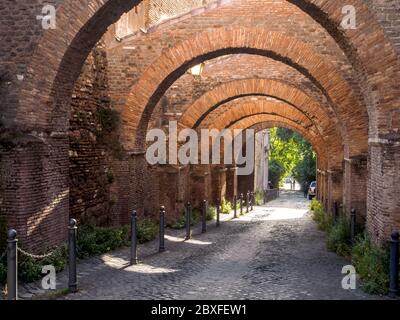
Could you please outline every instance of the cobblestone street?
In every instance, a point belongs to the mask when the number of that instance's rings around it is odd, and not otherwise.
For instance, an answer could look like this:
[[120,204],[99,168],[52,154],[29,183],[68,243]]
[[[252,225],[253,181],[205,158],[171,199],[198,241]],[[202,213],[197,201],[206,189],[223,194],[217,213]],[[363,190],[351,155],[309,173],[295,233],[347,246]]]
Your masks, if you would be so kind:
[[[61,299],[229,299],[372,299],[380,297],[367,295],[360,290],[345,290],[341,288],[342,267],[350,263],[325,249],[324,233],[318,231],[308,212],[308,201],[299,193],[284,192],[279,199],[270,202],[267,206],[255,207],[254,211],[233,221],[231,216],[224,216],[219,230],[211,223],[206,234],[201,234],[199,227],[195,228],[193,240],[184,242],[183,230],[177,231],[167,230],[166,252],[159,254],[157,251],[158,241],[147,243],[139,248],[140,265],[128,266],[129,250],[125,249],[97,258],[88,260],[78,265],[80,291],[76,294],[69,294]],[[67,272],[62,272],[58,279],[62,288],[67,286]]]

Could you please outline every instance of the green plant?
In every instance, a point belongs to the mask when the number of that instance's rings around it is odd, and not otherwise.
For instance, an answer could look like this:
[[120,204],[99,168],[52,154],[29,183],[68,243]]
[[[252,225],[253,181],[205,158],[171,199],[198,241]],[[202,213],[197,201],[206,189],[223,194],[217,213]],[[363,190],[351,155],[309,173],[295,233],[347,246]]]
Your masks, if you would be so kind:
[[232,205],[229,201],[227,201],[223,198],[221,202],[221,213],[224,214],[228,214],[233,210]]
[[112,132],[113,131],[117,128],[119,121],[119,113],[115,110],[110,108],[102,107],[98,107],[97,112],[98,116],[102,129],[108,132]]
[[78,236],[77,240],[78,258],[84,258],[89,257],[97,254],[101,254],[118,248],[127,245],[128,241],[129,227],[127,226],[106,228],[100,227],[95,226],[91,224],[86,224],[88,225],[83,225],[78,228]]
[[344,215],[341,215],[338,220],[327,232],[327,248],[332,251],[337,253],[338,255],[345,256],[350,256],[351,252],[350,226],[349,222]]
[[255,205],[260,206],[258,205],[262,205],[264,200],[264,196],[262,191],[256,191],[254,198],[255,196]]
[[138,242],[141,243],[154,240],[157,236],[159,228],[157,223],[152,220],[148,218],[146,218],[138,222],[137,226],[137,230]]
[[64,244],[54,250],[52,255],[46,258],[37,260],[27,256],[23,255],[19,255],[18,268],[18,277],[24,282],[31,282],[36,280],[43,276],[41,272],[42,272],[42,267],[46,265],[51,265],[55,267],[56,272],[59,272],[65,269],[67,262],[67,246],[68,245]]
[[355,267],[358,274],[362,280],[362,286],[363,290],[369,293],[384,294],[388,292],[389,278],[389,251],[387,247],[380,248],[372,244],[366,232],[357,237],[354,245],[351,251],[352,259],[352,263]]
[[313,200],[310,205],[310,208],[313,212],[313,220],[317,223],[319,230],[329,231],[333,224],[333,220],[331,216],[325,212],[325,211],[322,204],[317,200],[313,199]]
[[208,209],[207,213],[206,218],[207,221],[214,220],[216,217],[216,208],[213,206],[209,206]]
[[[185,228],[186,224],[186,214],[185,210],[182,210],[180,218],[174,223],[171,225],[169,225],[170,228],[175,229],[181,229]],[[201,214],[199,209],[196,208],[192,210],[191,218],[191,222],[190,222],[192,226],[197,224],[200,220],[201,218]]]

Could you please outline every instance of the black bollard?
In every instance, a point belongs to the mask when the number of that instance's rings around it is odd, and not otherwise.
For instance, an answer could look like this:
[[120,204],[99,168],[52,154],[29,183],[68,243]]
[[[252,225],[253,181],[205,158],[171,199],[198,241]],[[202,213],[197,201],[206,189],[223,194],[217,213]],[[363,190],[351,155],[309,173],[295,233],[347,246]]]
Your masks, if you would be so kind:
[[191,219],[192,209],[191,204],[192,203],[188,202],[185,208],[186,214],[186,235],[185,240],[190,240],[192,236],[191,231]]
[[249,213],[249,206],[250,196],[250,192],[248,191],[246,195],[246,213]]
[[202,233],[206,233],[207,229],[207,225],[206,221],[207,217],[207,212],[208,208],[207,204],[207,200],[204,200],[203,202],[202,219]]
[[244,198],[243,193],[241,193],[240,198],[240,215],[243,215],[243,204]]
[[267,201],[266,200],[267,191],[265,189],[263,192],[263,204],[265,205]]
[[164,233],[165,229],[165,208],[166,207],[162,206],[160,208],[160,212],[159,231],[159,252],[164,252],[165,250],[165,237]]
[[133,210],[131,216],[131,256],[130,263],[131,265],[135,265],[138,264],[137,249],[137,214],[136,210]]
[[74,293],[78,291],[77,280],[77,263],[76,265],[77,253],[76,243],[77,233],[77,222],[75,219],[71,219],[69,224],[68,231],[69,235],[68,240],[69,255],[68,259],[69,263],[69,280],[68,285],[69,291],[70,293]]
[[17,260],[18,240],[16,239],[17,233],[15,229],[9,229],[7,236],[8,236],[7,241],[7,292],[8,290],[7,299],[10,300],[18,300],[18,277]]
[[353,242],[355,241],[356,231],[356,211],[357,210],[353,209],[351,211],[351,242]]
[[254,194],[255,193],[251,192],[250,197],[250,210],[253,211],[254,207],[253,209],[254,203]]
[[220,201],[221,200],[217,199],[216,206],[217,215],[216,220],[216,227],[220,227]]
[[234,209],[234,217],[236,220],[237,216],[237,195],[234,195],[233,203]]
[[391,298],[395,298],[399,293],[399,232],[393,232],[391,236],[390,247],[390,282],[389,295]]

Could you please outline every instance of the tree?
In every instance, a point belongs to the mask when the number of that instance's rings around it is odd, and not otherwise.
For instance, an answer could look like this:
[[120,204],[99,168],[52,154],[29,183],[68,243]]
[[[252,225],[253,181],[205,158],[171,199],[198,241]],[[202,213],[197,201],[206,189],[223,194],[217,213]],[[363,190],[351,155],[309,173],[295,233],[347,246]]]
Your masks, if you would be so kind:
[[285,177],[291,175],[302,185],[315,180],[316,172],[316,157],[314,152],[310,143],[300,135],[290,129],[282,128],[274,128],[270,130],[270,141],[271,145],[270,154],[270,179],[275,186],[279,186]]

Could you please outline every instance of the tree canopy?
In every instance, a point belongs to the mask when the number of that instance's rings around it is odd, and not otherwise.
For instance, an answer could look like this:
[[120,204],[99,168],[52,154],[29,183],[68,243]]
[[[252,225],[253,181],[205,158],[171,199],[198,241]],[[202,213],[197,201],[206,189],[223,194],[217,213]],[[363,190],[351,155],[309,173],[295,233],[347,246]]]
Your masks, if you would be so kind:
[[270,162],[269,171],[270,180],[274,186],[278,186],[282,183],[284,178],[288,176],[293,176],[302,186],[305,184],[315,180],[316,174],[316,156],[311,144],[299,134],[289,129],[283,128],[274,128],[270,130],[270,149],[269,158]]

